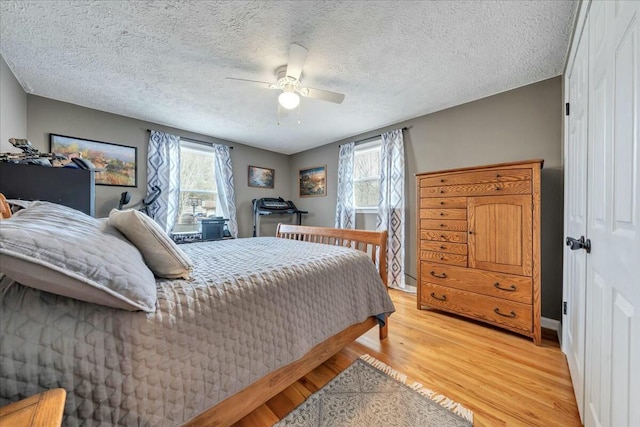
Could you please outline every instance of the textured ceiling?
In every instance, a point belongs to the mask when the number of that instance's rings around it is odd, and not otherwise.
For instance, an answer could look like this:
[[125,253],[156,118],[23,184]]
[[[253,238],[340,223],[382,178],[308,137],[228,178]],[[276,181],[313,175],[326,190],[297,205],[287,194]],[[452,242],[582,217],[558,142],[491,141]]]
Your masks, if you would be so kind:
[[[0,52],[26,91],[33,94],[290,154],[561,74],[576,4],[570,1],[296,1],[0,1]],[[303,97],[299,111],[292,115],[302,121],[288,119],[277,125],[277,92],[227,81],[225,76],[275,82],[274,69],[286,63],[291,42],[310,49],[301,79],[303,85],[347,94],[341,106]]]

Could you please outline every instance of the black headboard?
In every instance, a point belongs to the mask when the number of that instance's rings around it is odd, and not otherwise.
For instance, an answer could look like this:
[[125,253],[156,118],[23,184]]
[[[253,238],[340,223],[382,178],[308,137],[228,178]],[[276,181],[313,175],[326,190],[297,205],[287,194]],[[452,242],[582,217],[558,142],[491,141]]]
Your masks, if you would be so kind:
[[47,201],[71,207],[93,216],[95,212],[95,173],[90,170],[44,166],[29,164],[17,164],[5,162],[0,162],[0,192],[4,194],[7,199],[38,200]]

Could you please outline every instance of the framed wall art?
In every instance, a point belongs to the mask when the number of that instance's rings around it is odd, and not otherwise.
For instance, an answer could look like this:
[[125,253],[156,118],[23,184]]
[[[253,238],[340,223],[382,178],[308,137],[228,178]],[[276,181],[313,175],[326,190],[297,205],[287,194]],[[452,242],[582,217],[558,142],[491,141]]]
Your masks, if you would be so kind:
[[50,152],[66,156],[69,160],[63,161],[63,164],[70,162],[72,158],[79,157],[90,161],[98,170],[95,174],[95,184],[100,185],[131,187],[137,187],[137,148],[123,145],[54,134],[50,134]]
[[274,180],[275,170],[273,169],[254,166],[249,165],[248,170],[248,184],[250,187],[265,188],[274,188]]
[[302,169],[299,170],[299,197],[313,197],[326,196],[327,192],[326,191],[327,165],[318,166]]

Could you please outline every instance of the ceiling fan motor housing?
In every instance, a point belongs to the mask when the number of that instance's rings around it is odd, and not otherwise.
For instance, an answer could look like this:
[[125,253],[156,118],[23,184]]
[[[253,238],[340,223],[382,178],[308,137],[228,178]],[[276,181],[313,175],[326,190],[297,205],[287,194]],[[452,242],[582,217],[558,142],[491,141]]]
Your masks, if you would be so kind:
[[305,88],[303,88],[299,80],[293,77],[286,75],[287,65],[284,65],[277,68],[276,71],[277,82],[269,87],[269,88],[282,90],[285,92],[290,92],[299,93],[304,96],[308,95],[308,90]]

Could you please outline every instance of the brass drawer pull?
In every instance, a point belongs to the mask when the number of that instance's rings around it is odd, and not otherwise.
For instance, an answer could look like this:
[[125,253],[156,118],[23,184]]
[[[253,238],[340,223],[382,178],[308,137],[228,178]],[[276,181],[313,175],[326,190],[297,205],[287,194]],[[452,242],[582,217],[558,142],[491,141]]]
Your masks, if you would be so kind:
[[[510,313],[508,314],[501,313],[499,308],[494,308],[494,312],[499,315],[505,317],[511,318],[515,318],[516,317],[516,313],[514,311],[510,311]],[[432,295],[433,297],[433,294]]]
[[494,285],[495,288],[505,291],[509,292],[513,292],[517,289],[515,285],[510,285],[509,288],[502,287],[499,282],[496,282]]
[[447,300],[446,295],[444,295],[440,298],[441,297],[436,296],[434,292],[432,292],[431,295],[431,297],[440,301],[445,301]]
[[442,273],[441,275],[436,274],[435,271],[431,271],[430,274],[435,277],[440,278],[447,278],[447,274],[446,273]]

